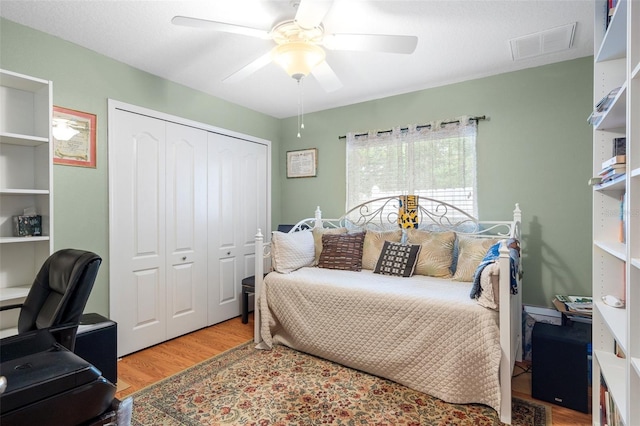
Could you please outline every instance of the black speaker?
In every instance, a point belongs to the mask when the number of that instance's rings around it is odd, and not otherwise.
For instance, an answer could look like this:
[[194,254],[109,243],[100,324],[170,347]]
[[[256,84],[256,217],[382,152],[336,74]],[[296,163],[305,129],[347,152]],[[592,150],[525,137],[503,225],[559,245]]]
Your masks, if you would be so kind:
[[89,313],[83,314],[78,329],[74,352],[79,356],[93,365],[101,371],[103,376],[113,384],[117,384],[117,323],[95,313]]
[[591,324],[571,322],[562,326],[540,323],[534,325],[532,336],[532,397],[585,413],[589,413],[588,376],[589,372],[588,359],[588,345],[591,341]]

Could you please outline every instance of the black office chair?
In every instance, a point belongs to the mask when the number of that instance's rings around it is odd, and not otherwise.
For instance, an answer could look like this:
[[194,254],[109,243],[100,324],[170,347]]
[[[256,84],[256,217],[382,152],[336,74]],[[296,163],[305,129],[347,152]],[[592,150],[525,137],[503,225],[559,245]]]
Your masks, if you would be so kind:
[[52,254],[45,262],[37,275],[24,304],[3,307],[2,310],[19,307],[18,334],[0,340],[0,424],[6,425],[41,424],[72,425],[84,424],[89,421],[107,424],[101,420],[114,419],[121,410],[115,397],[116,387],[102,376],[100,371],[88,362],[73,353],[75,338],[80,319],[94,283],[102,259],[94,253],[81,250],[65,249]]
[[73,249],[63,249],[52,254],[45,262],[37,275],[23,304],[3,306],[0,310],[20,308],[18,323],[18,334],[43,329],[49,329],[59,343],[71,351],[74,350],[76,333],[82,314],[95,281],[102,259],[96,254],[88,251]]

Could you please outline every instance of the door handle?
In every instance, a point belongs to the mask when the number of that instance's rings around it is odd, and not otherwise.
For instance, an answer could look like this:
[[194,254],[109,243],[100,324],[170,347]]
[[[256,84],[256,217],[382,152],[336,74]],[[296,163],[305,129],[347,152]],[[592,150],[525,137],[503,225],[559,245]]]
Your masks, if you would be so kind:
[[186,261],[187,259],[186,255],[185,257],[184,255],[182,258],[183,261]]

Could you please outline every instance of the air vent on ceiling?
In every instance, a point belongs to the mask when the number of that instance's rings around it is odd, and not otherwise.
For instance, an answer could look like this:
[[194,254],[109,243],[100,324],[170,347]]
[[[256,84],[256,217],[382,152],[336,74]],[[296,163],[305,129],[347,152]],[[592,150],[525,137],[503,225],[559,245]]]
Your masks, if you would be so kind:
[[511,51],[513,60],[519,60],[551,53],[566,50],[572,47],[576,26],[576,22],[562,26],[516,38],[510,40]]

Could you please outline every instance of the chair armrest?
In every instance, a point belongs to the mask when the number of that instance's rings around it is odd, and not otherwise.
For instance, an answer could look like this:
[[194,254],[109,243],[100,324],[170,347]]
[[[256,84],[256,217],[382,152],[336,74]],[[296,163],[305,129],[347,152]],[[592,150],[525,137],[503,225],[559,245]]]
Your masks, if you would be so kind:
[[78,328],[78,324],[70,323],[65,323],[67,324],[62,324],[48,328],[49,331],[54,337],[57,342],[72,352],[74,352],[75,346],[75,340]]
[[4,311],[6,310],[22,308],[23,304],[14,304],[10,305],[0,306],[0,311]]

